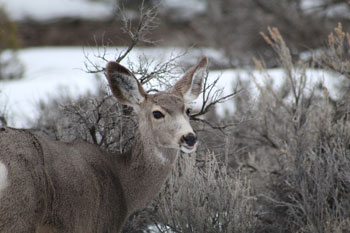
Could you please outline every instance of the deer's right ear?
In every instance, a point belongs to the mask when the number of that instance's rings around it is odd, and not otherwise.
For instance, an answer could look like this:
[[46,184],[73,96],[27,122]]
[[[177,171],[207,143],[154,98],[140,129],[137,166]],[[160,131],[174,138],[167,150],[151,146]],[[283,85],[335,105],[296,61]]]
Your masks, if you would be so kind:
[[108,62],[106,69],[106,76],[111,90],[114,96],[118,99],[120,103],[128,105],[133,106],[136,111],[139,107],[139,106],[145,99],[146,93],[142,86],[133,74],[126,68],[119,64],[115,62]]
[[176,82],[176,83],[172,89],[172,93],[179,95],[183,97],[185,103],[188,103],[196,99],[199,95],[201,93],[203,80],[206,74],[207,67],[208,63],[208,59],[207,57],[203,57],[199,63],[195,66],[188,70],[182,78]]

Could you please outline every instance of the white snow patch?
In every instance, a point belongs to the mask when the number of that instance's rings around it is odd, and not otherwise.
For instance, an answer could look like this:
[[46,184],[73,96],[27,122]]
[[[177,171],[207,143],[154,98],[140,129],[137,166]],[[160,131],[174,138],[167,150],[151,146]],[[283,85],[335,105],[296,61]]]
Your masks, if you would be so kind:
[[325,13],[326,17],[329,18],[333,18],[340,17],[346,19],[350,19],[350,13],[349,6],[349,2],[347,2],[335,4],[331,7],[329,7]]
[[303,0],[301,3],[301,8],[305,11],[310,11],[321,6],[323,3],[322,1],[318,0]]
[[[216,78],[220,77],[220,78],[217,84],[217,89],[222,89],[222,93],[221,96],[229,95],[237,86],[239,80],[250,83],[247,88],[240,91],[248,91],[254,97],[257,99],[260,93],[257,85],[266,86],[266,83],[271,82],[273,90],[278,90],[286,79],[284,70],[280,68],[268,70],[269,77],[268,78],[258,70],[235,70],[231,69],[219,71],[209,71],[209,82],[213,82]],[[339,98],[337,88],[344,77],[342,76],[337,77],[333,74],[324,70],[308,69],[306,72],[306,91],[311,93],[316,84],[321,83],[325,88],[326,86],[330,96],[335,99]],[[216,111],[220,116],[224,116],[227,114],[233,114],[235,111],[235,107],[233,101],[227,101],[227,102],[216,105]],[[203,95],[201,94],[193,104],[193,108],[199,108],[202,104]]]
[[301,8],[305,13],[312,14],[318,14],[327,18],[332,18],[339,17],[345,19],[350,19],[350,13],[349,7],[347,2],[341,2],[333,4],[325,8],[323,7],[324,3],[324,1],[316,0],[303,0],[301,3]]
[[10,119],[9,125],[16,127],[26,127],[27,121],[31,121],[37,119],[39,113],[37,107],[40,101],[47,102],[52,97],[56,97],[65,94],[76,97],[88,91],[94,92],[96,89],[96,83],[93,75],[87,74],[84,70],[84,57],[82,49],[70,48],[38,48],[34,49],[25,49],[20,51],[18,55],[20,61],[24,63],[25,69],[25,73],[23,78],[18,80],[0,82],[0,110],[6,109]]

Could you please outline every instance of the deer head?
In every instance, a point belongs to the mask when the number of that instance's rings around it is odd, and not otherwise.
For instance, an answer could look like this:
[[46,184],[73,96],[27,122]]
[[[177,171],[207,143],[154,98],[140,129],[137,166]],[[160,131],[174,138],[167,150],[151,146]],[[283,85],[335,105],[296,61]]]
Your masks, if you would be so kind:
[[184,75],[174,86],[170,91],[153,94],[147,94],[140,83],[132,73],[126,68],[115,62],[109,62],[106,69],[108,81],[112,92],[119,102],[126,105],[132,106],[139,118],[139,132],[147,137],[151,138],[156,147],[160,149],[164,148],[179,149],[186,153],[190,153],[196,150],[197,138],[189,122],[191,110],[188,104],[197,98],[200,93],[202,88],[203,78],[206,74],[207,60],[205,56],[198,64],[187,71]]

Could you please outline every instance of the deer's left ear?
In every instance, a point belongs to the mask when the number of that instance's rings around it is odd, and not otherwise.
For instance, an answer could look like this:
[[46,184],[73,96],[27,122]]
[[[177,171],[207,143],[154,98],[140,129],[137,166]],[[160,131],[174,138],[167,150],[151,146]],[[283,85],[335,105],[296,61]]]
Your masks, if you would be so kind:
[[172,89],[172,93],[179,95],[183,97],[185,103],[187,103],[191,102],[197,98],[201,92],[202,88],[203,78],[205,77],[207,68],[208,61],[208,57],[203,57],[199,63],[195,66],[188,70],[180,80],[176,83]]

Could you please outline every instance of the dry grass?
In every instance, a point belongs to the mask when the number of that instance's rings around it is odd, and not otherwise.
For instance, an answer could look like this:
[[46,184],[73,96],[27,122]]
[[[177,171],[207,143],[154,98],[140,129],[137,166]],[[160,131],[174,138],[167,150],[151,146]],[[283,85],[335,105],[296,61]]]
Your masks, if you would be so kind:
[[258,222],[254,214],[254,210],[253,206],[255,202],[249,180],[239,174],[228,174],[225,167],[219,164],[214,153],[206,153],[199,163],[195,155],[190,156],[184,155],[180,158],[171,176],[166,184],[164,189],[154,203],[155,215],[153,216],[154,222],[160,232],[181,232],[185,233],[206,232],[251,232],[257,228]]

